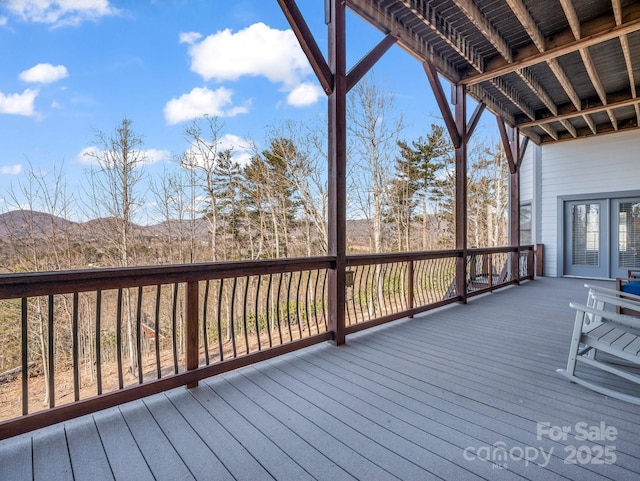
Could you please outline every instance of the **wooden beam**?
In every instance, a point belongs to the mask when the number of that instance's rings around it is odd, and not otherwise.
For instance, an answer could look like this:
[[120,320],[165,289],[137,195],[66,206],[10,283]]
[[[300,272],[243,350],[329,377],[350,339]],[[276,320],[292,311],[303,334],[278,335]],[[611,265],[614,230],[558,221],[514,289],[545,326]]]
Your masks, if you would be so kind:
[[622,22],[622,9],[621,0],[612,0],[612,7],[616,24],[620,25]]
[[512,173],[516,172],[518,166],[517,161],[513,154],[512,144],[504,120],[499,117],[496,117],[497,123],[503,146],[507,160],[510,172]]
[[[639,128],[636,122],[636,118],[618,122],[618,128],[617,132],[609,122],[598,126],[597,135],[601,136],[618,132],[633,131],[637,131]],[[556,141],[545,136],[542,140],[541,144],[543,145],[549,142],[560,142],[589,137],[594,135],[589,127],[582,128],[577,128],[577,136],[575,138],[568,133],[564,132],[559,134],[559,139]]]
[[585,48],[580,50],[580,54],[584,65],[588,75],[603,105],[607,105],[607,97],[606,92],[597,71],[589,50]]
[[294,0],[277,0],[280,6],[310,63],[313,70],[326,94],[330,94],[333,87],[333,80],[331,71],[324,57]]
[[506,74],[560,57],[640,30],[640,22],[639,13],[636,8],[632,19],[620,25],[611,27],[609,18],[599,18],[583,24],[581,29],[583,33],[592,30],[591,25],[597,25],[599,29],[577,40],[570,29],[566,32],[562,32],[557,35],[541,49],[534,45],[530,47],[522,47],[514,57],[513,62],[507,62],[501,57],[497,57],[493,60],[488,62],[484,73],[467,75],[459,81],[468,86],[483,82]]
[[535,119],[535,114],[532,107],[522,98],[518,90],[516,89],[510,84],[500,77],[496,78],[491,80],[491,82],[494,86],[497,89],[512,103],[526,115],[531,119]]
[[569,120],[563,120],[559,122],[561,123],[561,124],[575,139],[577,136],[577,132],[575,128],[571,123]]
[[629,79],[629,83],[632,97],[635,98],[637,97],[637,91],[634,72],[633,67],[632,56],[631,58],[630,48],[627,36],[622,36],[620,39],[622,49],[628,74]]
[[542,145],[542,138],[535,132],[530,128],[526,129],[520,129],[520,132],[532,141],[538,145]]
[[606,105],[599,105],[583,109],[578,111],[574,110],[568,110],[561,108],[557,116],[551,116],[534,120],[522,122],[516,122],[516,127],[523,128],[537,126],[547,123],[566,120],[583,116],[584,117],[588,117],[589,115],[607,111],[608,110],[620,108],[637,105],[640,101],[640,98],[636,97],[637,98],[626,98],[622,100],[611,102]]
[[[637,91],[635,77],[628,38],[626,35],[620,37],[621,46],[625,60],[625,63],[629,79],[629,83],[632,97],[637,98]],[[622,15],[622,9],[621,0],[612,0],[612,6],[614,13],[614,17],[617,25],[621,25],[623,20]],[[636,122],[640,124],[640,105],[635,104]]]
[[495,27],[480,10],[472,0],[454,0],[454,2],[467,17],[484,36],[508,62],[512,62],[513,56],[512,51],[508,43]]
[[535,21],[522,1],[523,0],[506,0],[506,2],[510,7],[514,14],[520,21],[525,30],[533,41],[539,51],[542,52],[545,50],[545,40]]
[[518,161],[518,166],[522,165],[523,160],[529,143],[529,138],[527,137],[523,137],[520,147]]
[[543,103],[549,110],[553,115],[557,115],[557,107],[555,103],[550,96],[530,71],[529,69],[522,69],[517,72],[520,77],[523,81],[529,88]]
[[550,124],[546,123],[547,124],[542,124],[538,126],[543,130],[551,137],[555,140],[558,140],[558,134],[555,130]]
[[381,41],[351,69],[347,75],[347,92],[351,90],[359,81],[389,49],[393,45],[398,41],[392,34],[387,34],[383,40]]
[[453,25],[434,8],[431,3],[424,0],[401,0],[400,2],[408,9],[429,28],[434,32],[455,51],[479,72],[484,72],[484,58],[477,51],[474,45],[467,41],[466,37],[460,33]]
[[390,32],[397,40],[398,45],[419,61],[422,62],[427,61],[436,67],[447,79],[453,83],[457,83],[460,77],[457,68],[446,59],[440,56],[435,50],[432,45],[425,42],[424,38],[398,20],[389,9],[380,9],[372,2],[361,2],[357,4],[351,2],[347,2],[351,11],[358,15],[366,21],[374,25],[386,25],[390,27]]
[[468,123],[467,128],[466,136],[467,140],[472,136],[483,112],[487,106],[481,102],[476,107]]
[[496,115],[500,116],[508,123],[512,125],[515,123],[515,119],[511,112],[507,111],[503,104],[497,100],[494,96],[488,93],[482,86],[475,85],[467,88],[467,93],[473,97],[477,101],[485,104],[488,109]]
[[453,116],[448,102],[444,93],[435,67],[428,62],[424,62],[423,66],[432,89],[433,93],[454,146],[456,149],[460,146],[462,139],[455,120]]
[[582,34],[581,33],[580,23],[575,10],[571,1],[572,0],[560,0],[560,2],[570,27],[573,33],[575,38],[581,38]]
[[557,59],[552,59],[547,62],[547,64],[557,79],[576,109],[576,110],[580,110],[582,107],[580,98],[571,81],[568,77],[564,70],[560,65]]

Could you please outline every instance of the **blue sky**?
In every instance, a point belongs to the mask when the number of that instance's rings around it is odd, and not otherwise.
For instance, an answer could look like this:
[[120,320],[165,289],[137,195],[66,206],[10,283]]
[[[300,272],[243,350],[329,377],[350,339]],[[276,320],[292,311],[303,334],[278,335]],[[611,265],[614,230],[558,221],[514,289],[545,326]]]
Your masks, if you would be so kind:
[[[134,131],[142,136],[148,160],[157,167],[188,148],[182,131],[191,120],[205,114],[218,116],[224,125],[225,141],[241,154],[249,139],[262,149],[265,128],[285,120],[306,121],[326,115],[326,100],[276,0],[17,0],[0,1],[0,59],[0,213],[10,209],[6,193],[10,186],[24,181],[27,168],[46,171],[55,166],[63,170],[70,191],[79,191],[90,158],[81,154],[95,145],[95,130],[110,133],[123,118],[131,119]],[[406,139],[418,138],[439,114],[421,64],[395,45],[376,66],[376,78],[395,94],[397,108],[403,112],[408,124]],[[382,39],[382,34],[351,13],[347,18],[349,67]],[[298,4],[323,51],[327,50],[322,0],[298,0]]]

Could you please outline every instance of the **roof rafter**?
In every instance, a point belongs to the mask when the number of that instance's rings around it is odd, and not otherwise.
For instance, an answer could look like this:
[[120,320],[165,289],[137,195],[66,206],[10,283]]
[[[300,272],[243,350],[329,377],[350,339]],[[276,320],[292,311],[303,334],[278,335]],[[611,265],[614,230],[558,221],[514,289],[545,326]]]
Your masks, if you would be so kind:
[[527,8],[521,0],[506,0],[506,2],[518,18],[539,51],[544,53],[545,49],[545,39]]
[[[621,46],[629,78],[629,81],[632,97],[637,98],[637,91],[629,43],[627,34],[620,37]],[[622,14],[622,7],[621,0],[612,0],[612,7],[614,12],[614,16],[617,26],[623,23]],[[636,122],[640,125],[640,104],[635,104]]]
[[[544,37],[526,9],[520,0],[510,0],[509,4],[516,14],[540,52],[544,52],[545,46]],[[577,110],[581,110],[581,101],[572,83],[556,59],[547,60],[548,65],[575,106]],[[580,24],[577,16],[575,10],[569,0],[561,0],[561,4],[565,10],[568,21],[575,38],[579,38],[580,34]],[[567,120],[560,122],[563,126],[574,138],[577,137],[577,131],[569,121]],[[585,115],[584,118],[586,122],[592,130],[594,134],[596,133],[594,121]],[[545,103],[552,113],[555,111],[557,116],[557,109],[551,109],[542,96],[538,97]],[[547,130],[544,126],[540,127]],[[525,69],[517,71],[521,72]]]
[[432,5],[424,0],[411,1],[407,0],[402,0],[401,3],[414,13],[421,21],[433,31],[471,65],[479,72],[483,72],[485,68],[484,58],[479,54],[474,46],[468,42],[464,36],[434,9]]
[[[484,59],[470,43],[446,20],[429,3],[422,0],[415,2],[404,0],[400,2],[418,18],[479,72],[484,70]],[[521,97],[517,90],[502,78],[490,80],[494,87],[531,119],[536,118],[533,109]],[[502,48],[511,52],[503,38],[502,39]],[[556,135],[551,128],[547,127],[550,135]],[[475,14],[481,16],[481,12],[477,8]],[[471,8],[467,2],[467,8]],[[490,26],[487,20],[487,25]]]
[[551,42],[543,46],[544,50],[539,50],[535,44],[528,47],[522,47],[514,57],[514,61],[510,63],[498,56],[487,63],[486,72],[468,75],[462,78],[459,83],[466,84],[467,86],[483,82],[499,76],[514,72],[517,70],[539,64],[597,44],[623,36],[640,30],[640,4],[629,8],[628,16],[629,20],[617,26],[611,26],[610,17],[600,17],[581,25],[581,30],[584,36],[576,41],[571,29],[555,35]]
[[[607,98],[605,90],[590,53],[588,47],[580,49],[580,55],[591,82],[600,98],[603,105],[607,104]],[[582,36],[580,23],[574,7],[570,0],[560,0],[564,12],[574,36],[578,41]],[[607,109],[607,113],[612,124],[615,130],[617,130],[617,121],[613,112],[611,109]]]
[[459,80],[459,73],[449,62],[436,52],[432,45],[428,44],[419,36],[413,31],[403,24],[387,9],[380,8],[373,2],[355,2],[351,0],[345,0],[351,10],[370,23],[390,26],[384,33],[389,33],[397,39],[398,45],[421,62],[427,61],[433,65],[445,76],[451,81],[455,83]]
[[[631,98],[625,97],[620,100],[611,102],[606,105],[598,105],[586,108],[580,111],[574,110],[569,110],[565,107],[561,107],[557,116],[551,116],[544,118],[523,122],[517,122],[517,124],[520,128],[536,126],[541,124],[566,120],[582,116],[587,116],[608,110],[609,109],[615,109],[640,104],[640,98]],[[613,98],[616,94],[609,95]],[[594,97],[593,101],[598,101]]]
[[[507,42],[498,31],[471,0],[453,0],[456,4],[467,17],[504,58],[508,62],[512,61],[513,56],[512,51]],[[557,113],[557,107],[549,95],[543,88],[528,68],[516,71],[518,75],[531,90],[555,116]],[[520,99],[520,95],[514,95],[514,89],[504,82],[494,78],[491,83],[523,112],[533,120],[535,116],[532,108]],[[553,136],[557,135],[550,127],[546,127],[546,131]],[[521,4],[516,5],[517,2],[513,2],[515,7],[522,10],[525,7]],[[532,19],[530,19],[531,27],[537,29]]]
[[472,0],[454,0],[454,2],[467,17],[485,37],[508,62],[513,61],[513,56],[512,49],[504,38],[480,10]]

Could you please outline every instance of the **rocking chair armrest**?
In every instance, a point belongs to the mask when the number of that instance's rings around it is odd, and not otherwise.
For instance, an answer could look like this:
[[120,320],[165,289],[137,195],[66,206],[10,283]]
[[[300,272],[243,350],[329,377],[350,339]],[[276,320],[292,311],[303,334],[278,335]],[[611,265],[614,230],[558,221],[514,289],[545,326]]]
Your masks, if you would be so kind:
[[589,284],[585,284],[584,286],[594,293],[601,293],[606,294],[612,296],[624,296],[624,299],[640,303],[640,295],[628,293],[618,290],[607,288]]
[[619,314],[614,312],[601,310],[581,304],[571,302],[570,307],[584,313],[591,314],[594,316],[598,316],[602,323],[609,322],[617,327],[627,330],[636,335],[640,335],[640,318],[623,314]]
[[628,299],[625,297],[619,297],[612,295],[600,292],[593,292],[592,296],[595,300],[603,302],[618,307],[626,308],[631,310],[640,311],[640,301],[636,301],[635,299]]

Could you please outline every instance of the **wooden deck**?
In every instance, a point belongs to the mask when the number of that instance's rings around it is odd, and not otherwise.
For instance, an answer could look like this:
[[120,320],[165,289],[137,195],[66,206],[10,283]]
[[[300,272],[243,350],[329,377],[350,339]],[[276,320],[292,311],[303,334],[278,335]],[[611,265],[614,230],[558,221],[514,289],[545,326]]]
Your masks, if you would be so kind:
[[[473,299],[466,306],[457,305],[350,336],[341,348],[325,344],[201,382],[195,390],[178,389],[0,442],[0,480],[173,480],[263,479],[300,480],[308,479],[417,480],[525,479],[636,480],[640,478],[640,407],[604,397],[569,382],[554,372],[566,362],[574,315],[567,303],[587,300],[582,280],[544,278]],[[569,429],[562,440],[556,427]],[[582,440],[582,429],[592,436]]]

